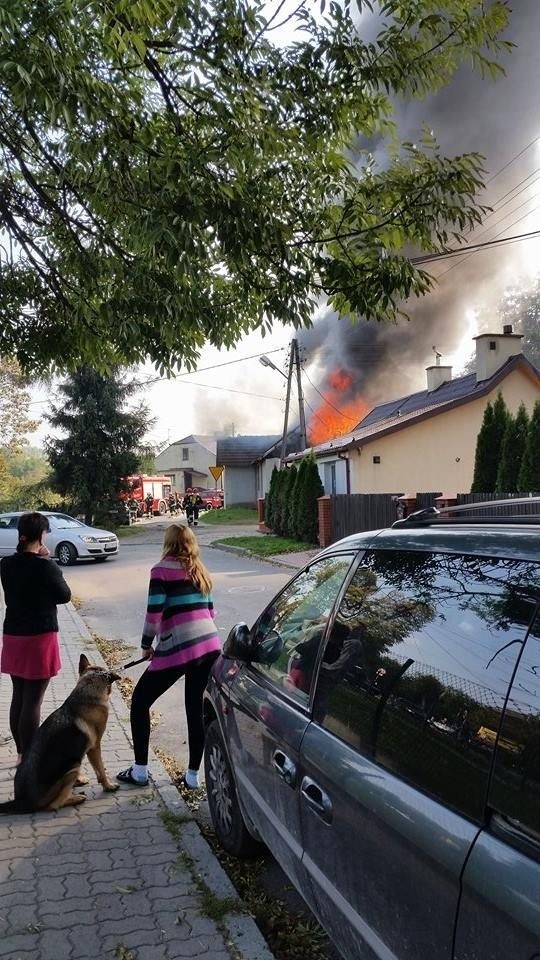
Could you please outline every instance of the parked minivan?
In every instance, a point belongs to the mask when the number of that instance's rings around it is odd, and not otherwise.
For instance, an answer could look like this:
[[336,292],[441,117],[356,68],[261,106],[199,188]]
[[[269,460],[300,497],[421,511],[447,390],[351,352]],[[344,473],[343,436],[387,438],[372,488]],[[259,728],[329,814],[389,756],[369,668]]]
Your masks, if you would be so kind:
[[260,841],[266,844],[347,960],[539,960],[540,951],[540,528],[530,519],[474,522],[455,515],[446,521],[435,512],[417,514],[387,530],[358,534],[331,545],[299,572],[269,604],[251,628],[239,623],[231,632],[205,692],[206,781],[213,824],[223,848],[237,856],[251,855]]

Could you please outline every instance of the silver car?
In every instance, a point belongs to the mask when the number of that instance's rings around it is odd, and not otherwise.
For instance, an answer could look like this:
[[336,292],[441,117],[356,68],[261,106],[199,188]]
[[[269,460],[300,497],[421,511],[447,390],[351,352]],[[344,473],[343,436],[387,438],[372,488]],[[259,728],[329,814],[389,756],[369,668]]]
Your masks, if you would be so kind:
[[[46,511],[39,511],[48,517],[51,532],[47,535],[46,543],[51,553],[63,567],[74,563],[79,559],[93,558],[97,561],[105,561],[108,557],[117,555],[119,546],[117,535],[109,531],[92,527],[68,515]],[[9,555],[15,552],[18,541],[17,523],[23,511],[0,514],[0,556]]]

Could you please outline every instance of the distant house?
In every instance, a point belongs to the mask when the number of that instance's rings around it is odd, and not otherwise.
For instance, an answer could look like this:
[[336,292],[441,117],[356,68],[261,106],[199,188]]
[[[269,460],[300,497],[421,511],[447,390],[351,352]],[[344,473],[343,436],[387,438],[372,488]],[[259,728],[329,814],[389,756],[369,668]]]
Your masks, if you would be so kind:
[[189,487],[198,486],[205,488],[214,488],[216,484],[208,468],[216,464],[216,438],[202,435],[190,435],[172,443],[156,457],[155,462],[156,471],[170,477],[173,489],[180,493],[184,493]]
[[225,506],[229,506],[242,504],[255,506],[258,498],[263,497],[269,486],[270,478],[274,465],[279,465],[282,439],[281,435],[266,435],[264,436],[237,436],[218,439],[216,457],[217,464],[224,466],[224,475]]
[[[493,402],[500,390],[509,409],[515,414],[522,400],[530,412],[540,396],[540,373],[521,353],[521,336],[512,333],[512,327],[505,327],[503,334],[483,334],[475,338],[476,346],[475,372],[452,380],[452,367],[435,364],[427,368],[427,389],[378,405],[348,434],[313,447],[326,493],[383,493],[431,491],[449,494],[470,491],[473,476],[476,442],[487,401]],[[298,458],[293,454],[288,461]]]

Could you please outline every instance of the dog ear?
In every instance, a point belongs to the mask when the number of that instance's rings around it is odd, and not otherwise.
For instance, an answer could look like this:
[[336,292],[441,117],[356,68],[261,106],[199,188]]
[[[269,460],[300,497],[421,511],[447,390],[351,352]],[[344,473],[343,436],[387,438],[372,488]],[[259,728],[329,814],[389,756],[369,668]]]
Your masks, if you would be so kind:
[[79,660],[79,664],[78,671],[80,676],[90,667],[90,663],[87,657],[83,654],[81,654]]

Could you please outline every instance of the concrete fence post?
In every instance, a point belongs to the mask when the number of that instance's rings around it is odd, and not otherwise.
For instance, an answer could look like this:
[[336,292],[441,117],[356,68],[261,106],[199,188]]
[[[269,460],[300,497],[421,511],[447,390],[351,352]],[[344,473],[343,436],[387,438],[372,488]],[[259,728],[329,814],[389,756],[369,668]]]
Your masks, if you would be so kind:
[[318,537],[321,548],[329,546],[332,542],[332,504],[330,495],[324,495],[318,499]]

